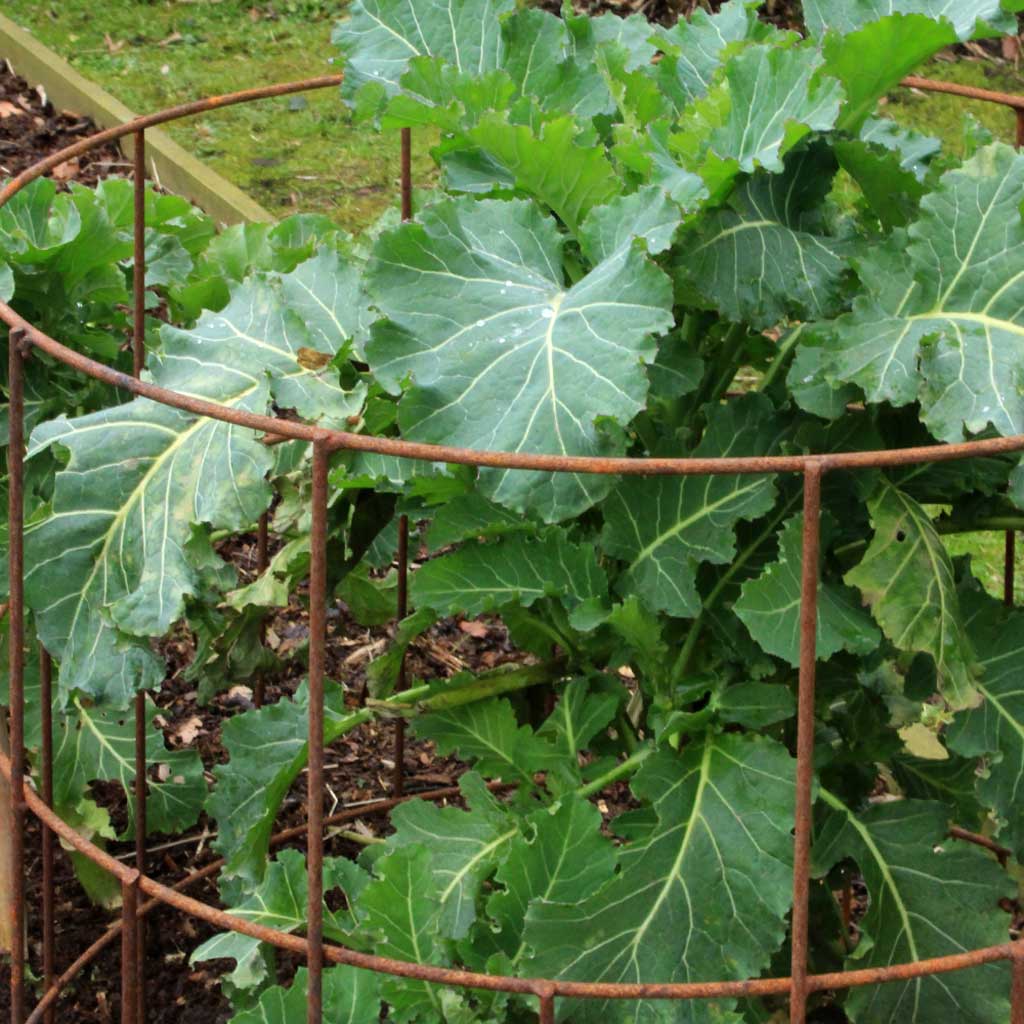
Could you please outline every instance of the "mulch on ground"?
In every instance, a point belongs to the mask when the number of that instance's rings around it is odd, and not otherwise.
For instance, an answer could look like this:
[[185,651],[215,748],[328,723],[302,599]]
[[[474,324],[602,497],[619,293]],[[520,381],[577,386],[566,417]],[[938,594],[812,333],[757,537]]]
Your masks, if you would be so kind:
[[[32,87],[23,78],[13,73],[0,54],[0,180],[15,176],[42,159],[96,132],[97,128],[92,119],[69,112],[56,110],[47,100],[43,91]],[[58,165],[50,176],[61,185],[73,181],[92,186],[106,176],[129,173],[131,167],[115,143],[108,143],[88,153]]]

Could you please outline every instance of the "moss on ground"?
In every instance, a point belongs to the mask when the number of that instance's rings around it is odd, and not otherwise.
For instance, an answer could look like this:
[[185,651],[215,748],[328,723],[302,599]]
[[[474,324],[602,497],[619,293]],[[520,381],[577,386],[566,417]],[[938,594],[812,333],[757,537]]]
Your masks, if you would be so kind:
[[[954,96],[901,88],[892,94],[883,112],[906,126],[940,139],[947,154],[960,158],[964,151],[964,129],[965,119],[969,114],[991,132],[995,138],[1011,144],[1015,142],[1015,115],[1009,109],[986,102],[967,100]],[[1024,73],[1010,65],[987,60],[965,59],[955,61],[936,59],[923,68],[919,74],[925,77],[1003,92],[1024,93]]]
[[[300,0],[270,5],[225,1],[140,3],[133,0],[53,0],[5,0],[3,12],[137,112],[147,112],[200,97],[333,72],[330,33],[344,6]],[[167,126],[174,139],[278,216],[299,211],[324,213],[351,231],[366,225],[396,199],[399,168],[397,133],[382,135],[367,127],[352,127],[335,88],[232,108]],[[434,173],[426,138],[414,140],[414,177],[423,182]]]

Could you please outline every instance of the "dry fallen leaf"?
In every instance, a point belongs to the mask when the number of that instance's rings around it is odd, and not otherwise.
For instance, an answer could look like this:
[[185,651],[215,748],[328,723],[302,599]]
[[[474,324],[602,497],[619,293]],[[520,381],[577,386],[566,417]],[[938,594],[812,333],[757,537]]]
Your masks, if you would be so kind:
[[183,37],[179,32],[174,31],[167,37],[159,42],[159,46],[164,47],[182,41]]
[[73,158],[62,162],[53,168],[51,173],[54,180],[62,182],[69,181],[75,179],[78,175],[80,168],[79,162],[77,158]]
[[329,354],[320,352],[316,350],[306,347],[300,347],[297,352],[297,362],[306,370],[314,371],[322,369],[330,363],[333,357]]
[[240,684],[238,684],[231,687],[228,692],[228,699],[234,698],[238,699],[251,700],[253,695],[253,691],[250,687]]
[[193,715],[177,725],[172,732],[172,738],[183,746],[190,746],[203,731],[203,724],[202,719],[198,716]]
[[7,101],[0,101],[0,119],[2,119],[20,114],[20,110],[17,106]]
[[459,622],[459,629],[463,632],[471,636],[478,638],[485,638],[489,632],[489,628],[486,623],[473,620],[464,620]]
[[104,41],[109,54],[113,55],[119,52],[126,44],[125,40],[114,41],[108,33],[104,33]]

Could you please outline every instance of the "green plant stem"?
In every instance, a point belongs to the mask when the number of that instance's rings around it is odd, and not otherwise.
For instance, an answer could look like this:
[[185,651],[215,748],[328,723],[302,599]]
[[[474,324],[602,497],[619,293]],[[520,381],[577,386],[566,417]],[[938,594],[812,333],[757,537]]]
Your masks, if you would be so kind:
[[779,346],[776,354],[768,369],[756,386],[754,390],[764,392],[769,388],[782,369],[803,331],[805,325],[801,324],[790,332]]
[[671,684],[675,685],[684,678],[705,623],[708,611],[716,604],[722,593],[737,572],[776,529],[781,522],[788,516],[801,495],[796,493],[769,522],[761,533],[741,552],[719,579],[710,593],[703,603],[701,610],[692,623],[671,673]]
[[653,746],[645,746],[637,750],[623,761],[597,778],[577,789],[575,794],[584,798],[590,797],[612,783],[633,774],[653,751]]
[[[720,398],[733,380],[740,366],[747,335],[744,325],[733,324],[729,328],[716,354],[715,363],[720,369],[717,377],[707,378],[696,396],[694,408],[698,408],[707,402]],[[712,380],[711,386],[707,386],[708,379]]]

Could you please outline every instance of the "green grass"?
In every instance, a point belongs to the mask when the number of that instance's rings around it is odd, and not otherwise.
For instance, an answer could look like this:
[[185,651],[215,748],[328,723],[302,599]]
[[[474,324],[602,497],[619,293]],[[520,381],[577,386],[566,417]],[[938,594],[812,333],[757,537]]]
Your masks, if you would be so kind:
[[[964,124],[966,115],[970,115],[982,124],[998,139],[1010,144],[1015,142],[1015,116],[1013,111],[998,105],[946,95],[898,88],[881,111],[904,125],[940,139],[947,154],[960,158],[964,151]],[[1010,65],[978,60],[933,60],[918,72],[921,76],[1003,92],[1024,93],[1024,74]]]
[[[336,54],[329,35],[344,6],[305,0],[267,4],[221,0],[142,3],[131,0],[5,0],[3,12],[139,114],[210,95],[337,71],[329,61]],[[325,213],[350,231],[364,227],[396,199],[399,165],[397,132],[382,136],[369,127],[352,127],[337,91],[333,88],[295,97],[263,101],[168,125],[167,130],[182,145],[280,217],[297,211]],[[414,140],[414,180],[425,183],[434,173],[426,138]]]

